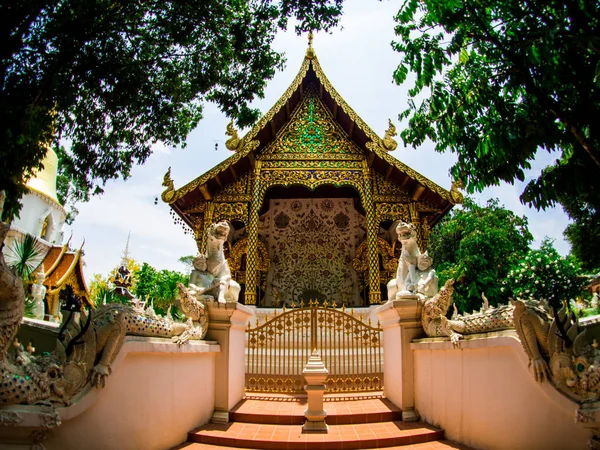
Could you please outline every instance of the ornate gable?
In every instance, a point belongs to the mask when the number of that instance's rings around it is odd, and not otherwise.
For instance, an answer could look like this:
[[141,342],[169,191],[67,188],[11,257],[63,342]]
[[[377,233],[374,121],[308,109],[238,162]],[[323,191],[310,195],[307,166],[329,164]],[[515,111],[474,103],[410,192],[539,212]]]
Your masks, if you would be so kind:
[[[373,183],[368,191],[378,210],[390,210],[397,216],[400,208],[405,213],[409,204],[413,204],[411,217],[424,212],[422,219],[432,226],[457,203],[461,202],[460,193],[444,189],[395,158],[388,152],[395,148],[395,128],[391,122],[384,137],[379,137],[352,109],[337,92],[325,75],[311,47],[294,81],[269,111],[241,138],[231,123],[227,128],[228,140],[227,147],[235,152],[232,156],[185,185],[176,190],[168,172],[163,183],[167,188],[162,195],[163,200],[171,205],[174,212],[198,235],[206,222],[218,214],[223,217],[242,217],[245,211],[238,205],[234,211],[218,203],[252,203],[263,193],[265,186],[301,184],[312,189],[323,184],[330,184],[334,186],[350,185],[363,194],[364,182]],[[262,183],[255,183],[258,175]]]
[[342,155],[358,156],[362,156],[363,152],[349,139],[347,135],[318,97],[316,86],[312,85],[304,92],[304,98],[296,108],[289,121],[279,132],[273,142],[263,151],[258,154],[260,159],[287,159],[286,156],[291,154],[302,159],[340,159]]

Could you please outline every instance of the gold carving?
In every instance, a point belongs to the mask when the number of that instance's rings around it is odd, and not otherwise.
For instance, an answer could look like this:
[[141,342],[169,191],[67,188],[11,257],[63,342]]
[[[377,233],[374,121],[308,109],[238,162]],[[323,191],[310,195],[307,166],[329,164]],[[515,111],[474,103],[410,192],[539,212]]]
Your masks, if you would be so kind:
[[[247,238],[243,238],[234,244],[234,245],[227,259],[231,270],[234,274],[242,269],[242,259],[243,255],[247,254]],[[258,251],[256,269],[257,271],[266,273],[269,269],[270,262],[267,249],[264,243],[260,239],[257,243],[257,249]]]
[[167,188],[161,195],[161,199],[166,203],[173,203],[175,200],[175,196],[174,183],[171,177],[171,167],[169,167],[168,170],[164,176],[162,186],[165,186]]
[[306,154],[290,153],[276,153],[274,154],[261,154],[256,158],[264,161],[277,160],[287,160],[296,161],[300,160],[307,161],[329,160],[342,161],[361,161],[364,159],[364,155],[358,154],[340,154],[332,153],[324,154],[310,153]]
[[390,151],[394,151],[397,147],[397,142],[392,138],[397,136],[396,128],[392,122],[390,118],[388,121],[389,126],[385,133],[383,140],[383,145],[386,150]]
[[314,155],[345,154],[362,155],[360,149],[348,139],[346,134],[334,119],[329,111],[322,103],[314,86],[306,89],[304,98],[300,104],[295,110],[289,122],[279,131],[276,139],[261,153],[264,155],[278,153],[297,153]]
[[376,213],[377,223],[381,223],[381,221],[386,220],[394,221],[398,220],[409,221],[409,216],[408,205],[399,203],[376,203]]
[[233,220],[240,220],[246,224],[248,223],[248,203],[240,202],[234,203],[215,203],[215,209],[213,217],[216,222],[224,220],[231,222]]
[[376,190],[376,195],[391,195],[395,196],[394,202],[406,202],[410,201],[408,193],[398,184],[392,181],[387,179],[381,174],[375,171],[373,171]]
[[226,141],[225,145],[228,150],[234,151],[238,150],[240,144],[240,140],[237,131],[234,126],[233,121],[231,121],[226,128],[226,135],[231,137]]
[[[377,253],[382,256],[383,269],[391,274],[395,273],[398,262],[394,255],[394,251],[390,244],[382,238],[378,236],[377,241]],[[357,248],[355,257],[352,261],[352,265],[355,271],[358,273],[366,272],[369,268],[368,263],[368,251],[367,240],[364,240]],[[388,273],[385,277],[382,273],[382,279],[384,277],[386,284],[390,277]]]
[[323,184],[331,184],[335,186],[349,185],[357,189],[359,193],[364,193],[362,171],[309,170],[295,171],[284,171],[266,170],[261,172],[261,187],[264,194],[267,188],[273,185],[289,186],[295,184],[303,185],[312,189]]
[[460,190],[464,188],[464,184],[462,180],[452,181],[450,193],[451,201],[455,204],[462,204],[464,200],[464,196]]
[[304,160],[300,166],[295,160],[276,160],[272,161],[263,161],[262,165],[263,169],[284,169],[296,171],[301,170],[313,170],[317,169],[338,170],[360,170],[362,166],[361,161],[345,161],[341,162],[333,160],[305,161]]

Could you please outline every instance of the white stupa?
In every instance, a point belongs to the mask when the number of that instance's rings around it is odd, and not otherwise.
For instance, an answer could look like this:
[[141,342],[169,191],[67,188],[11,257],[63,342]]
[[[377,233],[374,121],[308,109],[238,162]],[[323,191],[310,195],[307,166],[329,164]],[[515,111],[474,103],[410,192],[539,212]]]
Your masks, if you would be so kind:
[[52,245],[61,245],[63,240],[63,228],[67,214],[58,200],[56,187],[58,158],[54,151],[49,147],[43,163],[43,169],[35,174],[26,184],[28,192],[22,199],[22,208],[18,217],[14,218],[9,232],[5,241],[5,252],[19,236],[29,233],[35,237],[47,251]]

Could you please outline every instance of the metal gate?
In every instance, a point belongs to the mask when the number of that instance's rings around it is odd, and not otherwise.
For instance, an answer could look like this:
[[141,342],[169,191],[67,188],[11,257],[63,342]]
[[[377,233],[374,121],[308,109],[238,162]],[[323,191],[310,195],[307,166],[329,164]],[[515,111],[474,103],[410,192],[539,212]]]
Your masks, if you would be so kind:
[[252,392],[296,393],[304,391],[304,381],[302,372],[313,350],[318,350],[324,363],[330,374],[326,382],[329,392],[347,392],[378,391],[383,389],[383,375],[381,342],[382,328],[355,316],[354,311],[346,312],[345,308],[335,309],[335,303],[330,306],[312,300],[306,308],[302,302],[298,308],[286,309],[252,328],[247,328],[246,375],[246,390]]

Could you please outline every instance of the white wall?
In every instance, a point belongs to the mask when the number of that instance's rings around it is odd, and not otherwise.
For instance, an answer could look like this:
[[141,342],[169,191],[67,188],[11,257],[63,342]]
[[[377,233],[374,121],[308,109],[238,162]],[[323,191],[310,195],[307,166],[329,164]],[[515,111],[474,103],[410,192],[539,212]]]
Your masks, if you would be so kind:
[[181,347],[171,343],[167,340],[132,337],[128,337],[113,366],[113,373],[106,379],[106,387],[101,390],[93,389],[78,402],[69,407],[58,409],[62,424],[43,442],[48,450],[98,450],[102,449],[137,450],[167,449],[187,440],[187,432],[209,421],[214,408],[215,384],[215,354],[220,351],[219,344],[203,341],[189,342]]
[[50,214],[52,217],[48,235],[42,238],[50,244],[55,244],[60,245],[62,242],[63,234],[62,230],[66,216],[64,209],[59,205],[46,197],[33,191],[31,191],[22,198],[23,207],[20,212],[20,217],[14,219],[10,227],[22,232],[31,234],[36,237],[41,237],[40,234],[45,218]]
[[462,342],[459,349],[453,348],[451,342],[432,339],[422,339],[411,344],[415,359],[415,403],[422,420],[444,430],[447,438],[481,449],[529,450],[536,449],[552,450],[585,449],[590,435],[582,426],[575,423],[577,405],[555,390],[548,382],[538,384],[528,370],[528,359],[515,332],[507,331],[488,336],[476,335]]

